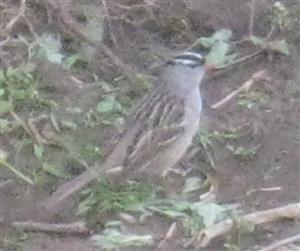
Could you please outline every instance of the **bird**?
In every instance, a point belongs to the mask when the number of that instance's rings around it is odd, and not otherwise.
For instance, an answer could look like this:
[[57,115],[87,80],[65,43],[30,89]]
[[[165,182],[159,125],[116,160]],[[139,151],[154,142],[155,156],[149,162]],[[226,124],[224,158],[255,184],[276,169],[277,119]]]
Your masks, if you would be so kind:
[[[124,125],[124,130],[116,137],[106,158],[102,164],[90,168],[83,173],[58,187],[50,196],[40,203],[45,210],[54,213],[65,200],[79,192],[93,181],[100,181],[111,174],[111,177],[117,177],[122,180],[132,177],[139,176],[156,179],[164,176],[167,171],[178,163],[192,144],[192,141],[198,129],[201,117],[202,106],[202,102],[200,90],[200,85],[206,73],[205,58],[201,52],[192,51],[188,50],[177,54],[166,61],[161,67],[160,72],[153,86],[131,111],[128,116]],[[114,171],[117,174],[119,169],[119,175],[113,175]]]

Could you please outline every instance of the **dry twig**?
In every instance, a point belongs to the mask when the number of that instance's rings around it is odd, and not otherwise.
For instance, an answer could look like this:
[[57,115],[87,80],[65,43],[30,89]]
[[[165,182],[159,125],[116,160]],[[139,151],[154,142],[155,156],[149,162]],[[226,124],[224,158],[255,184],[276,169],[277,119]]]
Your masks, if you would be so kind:
[[256,0],[252,0],[250,4],[250,15],[249,24],[248,31],[249,37],[253,35],[254,19],[255,10],[256,4]]
[[5,27],[5,29],[1,31],[4,34],[9,34],[13,28],[14,26],[20,19],[25,13],[26,7],[26,0],[20,0],[20,7],[16,16],[15,16],[9,21]]
[[69,234],[83,234],[85,235],[90,234],[90,230],[87,227],[85,222],[76,222],[68,224],[53,224],[38,222],[25,221],[23,222],[14,222],[13,221],[12,226],[19,230],[25,231],[44,232],[52,233]]
[[282,187],[278,186],[276,187],[262,187],[254,189],[248,190],[246,193],[247,196],[249,196],[253,194],[253,193],[260,192],[267,192],[282,191]]
[[243,91],[247,91],[254,83],[260,80],[263,80],[270,81],[270,79],[267,75],[265,70],[260,70],[252,75],[252,77],[248,80],[240,87],[236,90],[233,91],[224,98],[213,105],[210,107],[213,109],[217,109],[221,107],[226,103]]
[[167,232],[163,238],[159,243],[156,249],[154,250],[157,251],[161,250],[166,247],[168,242],[173,238],[177,229],[177,225],[176,222],[173,222],[169,228]]
[[[225,69],[241,63],[255,57],[256,56],[264,52],[265,50],[266,49],[261,49],[259,50],[258,50],[254,52],[240,58],[229,63],[224,65],[217,68],[218,72],[216,74],[224,73],[227,69]],[[224,71],[222,71],[223,69]]]
[[277,241],[274,243],[258,251],[273,251],[283,246],[300,240],[300,235],[295,235],[297,236],[293,236],[279,241]]
[[10,113],[10,114],[21,126],[30,137],[34,136],[33,135],[32,131],[30,129],[24,121],[20,118],[18,114],[13,111],[11,112]]
[[[267,210],[261,211],[246,215],[241,217],[240,220],[241,221],[249,222],[250,224],[259,225],[265,223],[272,222],[281,219],[285,218],[292,219],[300,219],[300,203],[290,204],[285,206]],[[224,235],[231,231],[234,224],[233,220],[229,219],[223,221],[203,230],[188,243],[188,245],[192,245],[198,248],[205,247],[209,245],[213,239]]]
[[28,126],[34,137],[34,138],[39,145],[46,144],[48,143],[47,140],[42,137],[38,129],[35,124],[36,120],[37,119],[28,119]]
[[114,33],[112,24],[111,19],[111,18],[107,4],[106,0],[101,0],[103,8],[106,18],[108,26],[110,31],[110,35],[113,43],[116,47],[117,45],[117,40]]
[[35,125],[34,122],[37,120],[33,119],[29,119],[27,123],[20,118],[18,114],[12,111],[10,114],[21,126],[29,136],[33,138],[39,145],[46,144],[48,143],[46,139],[45,139],[40,135],[39,131]]

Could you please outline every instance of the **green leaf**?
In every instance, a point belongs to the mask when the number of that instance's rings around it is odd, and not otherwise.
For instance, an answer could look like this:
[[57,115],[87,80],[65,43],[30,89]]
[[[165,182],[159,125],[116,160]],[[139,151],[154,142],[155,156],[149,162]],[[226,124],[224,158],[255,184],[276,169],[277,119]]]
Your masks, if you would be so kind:
[[237,56],[237,54],[229,54],[230,48],[230,42],[232,35],[232,31],[227,29],[221,29],[213,34],[211,37],[202,37],[197,40],[193,45],[192,47],[195,48],[200,47],[198,48],[204,47],[210,50],[208,54],[205,58],[206,64],[212,66],[216,68],[220,67],[234,60]]
[[13,103],[9,100],[5,101],[7,100],[1,100],[0,98],[0,113],[12,112],[14,109]]
[[181,218],[185,218],[186,216],[186,212],[190,207],[190,203],[186,202],[181,202],[168,199],[164,199],[166,200],[158,200],[146,207],[149,209],[159,214],[160,215],[173,219]]
[[216,66],[216,67],[221,66],[227,63],[228,61],[228,57],[227,55],[230,49],[230,45],[228,43],[221,41],[219,41],[213,45],[209,53],[206,57],[205,62],[206,60],[206,64]]
[[100,113],[107,113],[113,111],[115,106],[115,97],[113,96],[109,96],[104,99],[106,100],[101,101],[97,106],[96,110]]
[[286,55],[289,55],[289,48],[288,43],[284,40],[276,40],[268,42],[268,46],[270,50],[276,51]]
[[2,88],[0,90],[0,97],[4,95],[5,94],[5,90],[6,89]]
[[95,241],[95,245],[96,245],[102,248],[110,250],[111,249],[117,249],[125,247],[135,247],[150,246],[154,244],[153,236],[149,235],[143,235],[125,234],[121,233],[118,231],[114,229],[105,229],[102,234],[92,236],[92,240]]
[[8,67],[6,71],[6,76],[7,78],[11,78],[11,77],[15,76],[16,72],[16,69],[12,68],[13,67]]
[[191,177],[187,179],[186,178],[184,185],[184,187],[182,193],[184,194],[192,192],[198,190],[201,186],[201,179],[197,177]]
[[78,114],[82,113],[82,109],[78,107],[69,107],[65,109],[67,110],[66,111],[73,114]]
[[117,117],[114,121],[113,125],[114,124],[116,126],[120,126],[124,124],[125,122],[125,118],[123,117]]
[[152,85],[150,78],[150,76],[144,74],[138,73],[135,77],[132,83],[131,90],[138,94],[142,92],[150,89]]
[[71,56],[70,56],[64,61],[64,65],[67,69],[71,69],[73,65],[74,65],[78,62],[77,61],[81,60],[80,56],[76,54]]
[[4,119],[0,118],[0,132],[1,134],[11,132],[13,129],[13,123],[11,121]]
[[78,128],[77,124],[71,121],[68,121],[64,120],[62,121],[61,122],[62,126],[67,129],[76,130]]
[[2,85],[6,80],[5,71],[2,69],[0,69],[0,84]]
[[267,43],[263,38],[252,35],[251,35],[249,39],[250,39],[250,40],[254,45],[258,45],[262,47],[266,47],[267,45]]
[[42,164],[43,170],[52,175],[62,178],[66,178],[66,179],[71,177],[71,175],[66,171],[64,167],[58,164],[57,164],[50,162],[45,162]]
[[201,37],[200,39],[195,42],[198,43],[206,48],[211,48],[214,43],[215,43],[215,39],[212,37]]
[[82,144],[84,145],[80,145],[79,150],[79,154],[81,159],[83,159],[87,161],[95,161],[100,159],[103,155],[102,151],[101,151],[100,147],[97,146],[92,144]]
[[196,44],[199,44],[205,47],[206,48],[212,48],[215,44],[220,42],[229,43],[230,40],[232,36],[232,31],[227,29],[221,29],[213,34],[211,37],[202,37],[195,42],[193,46],[193,47],[198,45]]
[[2,161],[6,161],[9,156],[9,153],[8,152],[3,150],[0,148],[0,160]]
[[61,42],[59,38],[55,38],[52,34],[46,33],[44,33],[40,38],[38,42],[39,46],[37,53],[38,58],[44,58],[48,60],[50,62],[57,64],[61,64],[63,60],[64,56],[60,51],[62,47],[62,46]]
[[222,29],[218,31],[213,34],[213,38],[216,40],[220,41],[229,42],[232,36],[232,31],[228,29]]
[[144,184],[135,183],[131,184],[111,184],[107,182],[103,182],[90,191],[80,204],[79,211],[85,213],[85,214],[102,211],[113,211],[117,210],[128,211],[135,211],[143,206],[142,205],[149,201],[153,198],[153,190],[151,187]]
[[192,207],[192,211],[193,210],[201,217],[205,227],[209,227],[222,220],[226,218],[227,216],[227,212],[226,214],[227,209],[223,206],[219,205],[215,203],[209,203],[197,202],[199,203],[195,203]]
[[44,151],[44,149],[43,145],[40,145],[34,144],[34,153],[37,158],[37,159],[42,160],[43,155]]
[[228,210],[227,207],[213,203],[196,202],[195,203],[166,199],[164,200],[156,200],[148,205],[146,205],[146,209],[148,209],[158,214],[172,219],[173,220],[179,220],[183,225],[186,231],[192,235],[204,228],[224,219],[227,216],[226,211]]
[[78,216],[84,216],[88,214],[92,207],[92,206],[95,201],[94,202],[94,197],[92,193],[91,193],[82,201],[81,201],[77,207],[76,214]]

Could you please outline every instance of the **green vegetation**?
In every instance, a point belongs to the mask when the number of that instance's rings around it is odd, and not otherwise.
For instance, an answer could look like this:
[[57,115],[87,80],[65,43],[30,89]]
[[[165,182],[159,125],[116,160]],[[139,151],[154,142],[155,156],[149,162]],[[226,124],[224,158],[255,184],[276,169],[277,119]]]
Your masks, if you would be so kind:
[[[162,45],[175,49],[192,44],[191,49],[200,49],[207,52],[206,63],[218,70],[227,71],[229,67],[236,66],[241,70],[244,62],[258,55],[283,56],[291,55],[293,46],[284,33],[291,30],[298,16],[292,18],[291,11],[279,0],[270,8],[266,17],[268,26],[258,28],[259,34],[254,34],[253,27],[236,41],[236,34],[230,29],[214,30],[218,25],[208,25],[204,28],[197,23],[201,18],[196,17],[196,24],[189,23],[185,17],[163,13],[155,5],[160,5],[159,1],[151,6],[149,0],[137,5],[115,1],[113,8],[108,8],[108,13],[100,6],[94,7],[92,3],[77,3],[85,1],[71,1],[74,6],[66,6],[66,13],[72,13],[81,29],[83,37],[64,20],[42,1],[24,1],[26,12],[17,16],[13,25],[18,26],[19,20],[26,21],[28,28],[19,34],[3,34],[9,40],[0,42],[6,50],[1,51],[0,88],[0,133],[1,139],[0,166],[3,177],[16,180],[15,185],[23,190],[28,186],[52,190],[64,179],[70,179],[85,170],[101,162],[107,154],[107,141],[120,131],[131,109],[136,103],[151,87],[156,74],[148,75],[141,71],[145,69],[152,71],[167,55]],[[169,222],[178,222],[183,228],[185,236],[191,237],[203,229],[227,218],[233,218],[236,228],[225,245],[230,251],[239,250],[240,236],[248,223],[239,222],[232,206],[200,201],[198,193],[203,188],[202,179],[195,176],[186,176],[182,186],[181,197],[189,197],[189,201],[164,197],[152,185],[127,180],[117,184],[112,184],[107,181],[89,188],[79,196],[77,212],[77,216],[92,219],[97,224],[108,219],[97,216],[111,216],[101,233],[93,236],[96,245],[106,249],[119,249],[125,247],[152,246],[154,242],[152,234],[138,234],[128,229],[122,222],[112,221],[117,214],[125,212],[136,218],[136,222],[141,224],[158,216]],[[213,168],[217,168],[217,149],[221,147],[242,162],[256,157],[260,146],[253,146],[248,143],[253,135],[252,130],[215,123],[214,129],[202,128],[194,139],[194,144],[203,155],[206,162]],[[248,90],[239,94],[233,108],[240,112],[249,112],[267,105],[272,101],[271,96],[261,87],[254,90]],[[27,236],[23,233],[16,232],[11,238],[4,238],[1,243],[8,250],[19,250]],[[31,20],[32,11],[37,9],[47,17],[50,24],[57,22],[54,29],[45,31],[35,23],[35,17]],[[149,36],[144,44],[137,46],[139,41],[134,41],[130,47],[128,41],[134,35],[143,41],[145,33]],[[124,39],[124,44],[113,35],[120,30]],[[137,67],[132,71],[126,71],[127,61]],[[111,29],[111,23],[126,24],[126,29],[122,26]],[[152,38],[158,38],[155,42],[153,48],[148,48]],[[133,57],[126,50],[134,51],[140,58]],[[265,179],[269,178],[274,168],[265,174]],[[6,54],[10,56],[9,61],[2,60]],[[197,39],[195,34],[206,34]],[[119,7],[123,14],[118,17],[118,11]],[[112,12],[115,19],[108,20]],[[18,12],[9,10],[5,14]],[[0,8],[10,5],[9,1]],[[173,40],[177,35],[180,41]],[[104,48],[107,41],[110,47]],[[127,42],[128,48],[122,48]],[[16,54],[23,56],[14,58]],[[161,38],[164,42],[159,44]]]

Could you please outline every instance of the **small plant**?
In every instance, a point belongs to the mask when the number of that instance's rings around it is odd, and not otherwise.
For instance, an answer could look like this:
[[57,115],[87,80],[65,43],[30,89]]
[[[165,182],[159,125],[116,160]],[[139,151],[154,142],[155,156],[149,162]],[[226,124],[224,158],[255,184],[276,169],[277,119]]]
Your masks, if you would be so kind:
[[12,68],[10,67],[6,70],[0,70],[0,91],[1,113],[9,112],[13,111],[18,108],[20,108],[25,104],[31,103],[33,105],[36,100],[38,100],[37,82],[32,73],[33,72],[24,71],[17,68]]
[[87,191],[84,200],[80,204],[78,210],[78,215],[87,214],[93,214],[100,211],[112,211],[123,210],[128,211],[136,209],[139,206],[152,198],[153,198],[154,192],[153,188],[149,185],[137,183],[115,185],[105,182],[100,184],[96,187],[90,191]]
[[49,107],[53,107],[54,103],[52,100],[42,98],[38,90],[38,81],[34,74],[32,70],[19,68],[12,68],[10,67],[5,70],[0,70],[0,113],[12,112],[18,110],[25,110],[27,109],[32,110],[39,109],[44,106]]
[[232,152],[232,154],[239,158],[243,159],[250,158],[256,155],[259,148],[258,146],[251,148],[245,148],[242,146],[236,146],[229,144],[227,144],[227,148]]
[[246,93],[241,93],[238,97],[238,102],[237,104],[241,107],[245,107],[249,109],[251,109],[254,105],[259,106],[265,104],[267,101],[267,97],[263,94],[261,92],[255,91],[251,91]]
[[124,117],[126,114],[126,112],[122,104],[118,101],[114,95],[108,95],[103,100],[99,102],[96,108],[96,111],[101,115],[100,118],[101,123],[105,125],[110,125],[119,126],[123,124],[124,122]]
[[123,247],[132,247],[151,246],[154,244],[154,240],[152,236],[153,235],[139,235],[135,234],[123,233],[119,230],[109,226],[105,228],[105,230],[101,233],[103,234],[99,234],[92,236],[92,239],[95,243],[95,245],[105,249],[106,250],[118,250]]
[[272,26],[278,26],[278,27],[280,30],[289,29],[292,27],[292,21],[293,23],[292,17],[290,12],[282,2],[278,1],[277,1],[273,4],[272,9],[272,14],[270,18],[270,19]]

